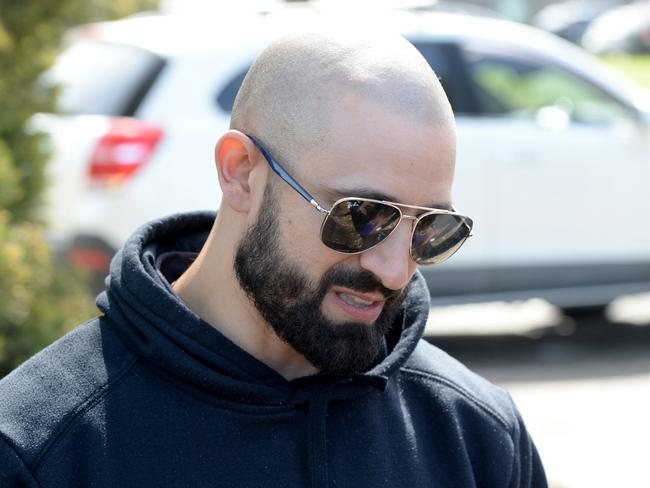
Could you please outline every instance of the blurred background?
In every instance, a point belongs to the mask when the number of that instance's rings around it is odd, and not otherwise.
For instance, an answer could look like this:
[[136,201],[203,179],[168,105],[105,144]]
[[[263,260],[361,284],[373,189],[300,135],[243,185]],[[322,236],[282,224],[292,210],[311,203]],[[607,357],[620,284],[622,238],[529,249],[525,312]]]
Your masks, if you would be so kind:
[[476,220],[475,237],[447,264],[422,270],[433,298],[426,338],[511,392],[527,421],[555,488],[650,487],[645,458],[650,400],[650,184],[650,0],[506,0],[346,1],[54,0],[46,2],[0,0],[0,247],[0,377],[71,328],[95,315],[94,295],[101,290],[112,255],[141,223],[177,211],[218,208],[221,196],[212,161],[213,145],[227,127],[235,94],[255,56],[279,33],[333,21],[355,26],[374,24],[401,32],[423,54],[441,80],[457,117],[458,155],[455,206]]

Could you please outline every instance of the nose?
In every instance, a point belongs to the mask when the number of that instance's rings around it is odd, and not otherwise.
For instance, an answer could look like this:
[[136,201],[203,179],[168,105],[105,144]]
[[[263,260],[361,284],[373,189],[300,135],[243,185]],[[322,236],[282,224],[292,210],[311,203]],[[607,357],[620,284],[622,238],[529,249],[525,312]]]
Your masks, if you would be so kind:
[[360,266],[377,276],[385,287],[394,290],[400,290],[406,286],[415,272],[417,266],[410,256],[411,224],[410,220],[404,219],[388,238],[370,250],[360,254]]

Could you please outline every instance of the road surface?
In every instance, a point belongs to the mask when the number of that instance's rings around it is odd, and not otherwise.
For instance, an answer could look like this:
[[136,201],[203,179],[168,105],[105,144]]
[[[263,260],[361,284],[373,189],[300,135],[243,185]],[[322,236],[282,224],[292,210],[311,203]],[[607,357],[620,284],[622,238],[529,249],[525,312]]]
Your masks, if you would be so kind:
[[[634,325],[608,322],[598,315],[588,315],[574,321],[565,317],[546,329],[537,327],[515,336],[511,330],[491,335],[476,335],[476,322],[470,329],[472,334],[450,334],[449,328],[441,327],[444,333],[436,337],[434,323],[428,330],[434,333],[429,340],[458,358],[479,374],[508,389],[519,407],[543,459],[552,488],[650,488],[650,325]],[[487,322],[496,323],[493,317]]]

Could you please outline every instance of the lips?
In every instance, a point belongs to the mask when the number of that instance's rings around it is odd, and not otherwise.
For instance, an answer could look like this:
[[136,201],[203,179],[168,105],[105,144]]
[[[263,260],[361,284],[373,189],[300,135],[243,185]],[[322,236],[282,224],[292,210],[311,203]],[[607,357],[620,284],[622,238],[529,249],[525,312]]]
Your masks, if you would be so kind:
[[345,313],[350,319],[363,322],[374,322],[379,316],[383,308],[385,301],[384,295],[377,293],[361,293],[345,288],[336,287],[332,292],[333,299],[339,309]]
[[341,292],[337,296],[347,303],[351,305],[366,308],[370,306],[376,302],[373,300],[366,300],[356,296]]

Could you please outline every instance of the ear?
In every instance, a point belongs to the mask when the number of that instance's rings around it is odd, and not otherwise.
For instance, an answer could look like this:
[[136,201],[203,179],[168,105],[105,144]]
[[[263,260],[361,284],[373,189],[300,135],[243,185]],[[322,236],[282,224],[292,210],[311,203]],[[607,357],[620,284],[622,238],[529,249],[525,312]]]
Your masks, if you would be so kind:
[[215,161],[224,199],[232,209],[238,212],[249,212],[252,202],[252,188],[251,184],[252,172],[256,165],[254,157],[254,145],[246,135],[238,131],[229,130],[218,141],[215,148]]

